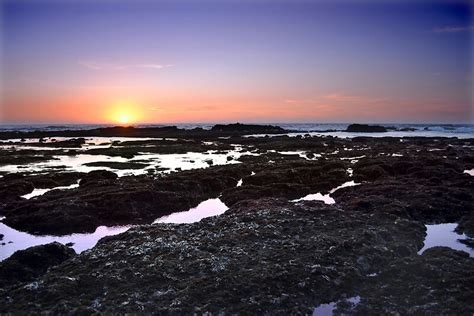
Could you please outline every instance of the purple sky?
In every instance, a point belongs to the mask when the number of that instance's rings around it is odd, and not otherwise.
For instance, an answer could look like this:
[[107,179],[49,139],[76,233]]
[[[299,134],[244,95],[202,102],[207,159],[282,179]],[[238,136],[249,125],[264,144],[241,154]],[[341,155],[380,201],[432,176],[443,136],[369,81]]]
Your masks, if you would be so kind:
[[1,99],[0,118],[3,123],[107,123],[123,121],[146,123],[207,122],[423,122],[473,123],[474,118],[472,96],[473,86],[472,69],[474,24],[472,20],[473,4],[469,1],[140,1],[5,1],[1,1]]

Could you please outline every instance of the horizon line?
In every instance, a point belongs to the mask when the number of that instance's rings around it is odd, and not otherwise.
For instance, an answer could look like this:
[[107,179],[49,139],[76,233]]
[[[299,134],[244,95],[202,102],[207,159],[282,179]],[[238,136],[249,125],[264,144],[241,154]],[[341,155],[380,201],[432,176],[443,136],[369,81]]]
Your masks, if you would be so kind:
[[258,122],[232,121],[226,121],[224,122],[182,122],[150,123],[149,122],[128,124],[108,123],[82,123],[74,122],[75,123],[66,122],[0,122],[0,126],[17,125],[46,125],[50,126],[65,125],[97,125],[112,126],[133,127],[147,125],[160,125],[164,126],[177,125],[201,125],[232,124],[258,125],[285,124],[327,124],[325,125],[334,124],[378,124],[382,125],[391,124],[424,125],[474,125],[474,122],[400,122],[402,121],[394,122],[368,121],[340,122],[335,121],[333,122],[270,122],[272,121]]

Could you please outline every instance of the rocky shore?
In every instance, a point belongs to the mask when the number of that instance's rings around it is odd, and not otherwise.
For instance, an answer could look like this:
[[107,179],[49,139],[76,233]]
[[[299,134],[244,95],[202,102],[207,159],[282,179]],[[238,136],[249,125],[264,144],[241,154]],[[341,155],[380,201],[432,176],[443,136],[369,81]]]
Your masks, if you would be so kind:
[[49,137],[70,137],[72,138],[95,137],[179,137],[183,138],[188,137],[205,137],[212,133],[212,135],[221,137],[225,136],[238,135],[255,134],[259,133],[264,134],[277,134],[293,132],[276,126],[266,125],[252,125],[235,123],[237,124],[219,125],[215,125],[210,131],[200,128],[188,129],[181,129],[175,126],[153,127],[145,128],[123,127],[119,126],[113,127],[98,128],[86,130],[70,130],[48,131],[31,131],[27,132],[19,131],[4,131],[0,132],[0,139],[18,139],[37,138],[41,139]]
[[317,202],[291,203],[276,199],[241,201],[223,215],[188,225],[158,225],[140,226],[120,235],[102,239],[96,247],[53,268],[33,281],[19,283],[5,288],[0,296],[2,312],[14,311],[24,313],[33,310],[40,310],[47,313],[137,312],[182,314],[197,313],[311,313],[313,308],[321,304],[357,295],[362,297],[360,304],[354,308],[353,313],[389,313],[405,311],[411,313],[455,313],[469,314],[474,311],[469,303],[472,292],[472,275],[474,262],[467,254],[444,248],[434,248],[420,257],[415,253],[423,245],[424,225],[392,215],[349,212]]
[[[1,149],[0,166],[19,165],[14,171],[4,171],[0,181],[0,215],[7,226],[36,235],[63,235],[92,232],[99,226],[136,225],[125,233],[101,239],[96,247],[79,254],[58,243],[21,250],[0,263],[0,313],[154,313],[163,314],[222,313],[311,314],[318,305],[332,303],[335,314],[447,314],[470,315],[474,310],[470,300],[474,295],[474,259],[466,253],[443,247],[431,248],[419,255],[426,233],[425,224],[460,223],[455,230],[474,238],[474,177],[463,171],[474,169],[474,139],[411,137],[362,137],[348,138],[275,135],[271,137],[246,137],[246,133],[280,134],[285,131],[275,127],[233,124],[206,130],[183,131],[172,127],[159,128],[162,139],[122,140],[98,146],[88,145],[88,137],[100,135],[154,137],[148,129],[127,129],[55,132],[55,137],[68,136],[75,140],[59,140],[60,146],[50,139],[24,142],[16,141]],[[230,208],[222,215],[191,224],[150,224],[159,217],[191,208],[205,200],[218,197]],[[32,164],[79,155],[103,159],[86,163],[97,170],[82,172],[58,167],[36,171]],[[170,169],[159,165],[166,155],[184,155],[197,152],[205,163],[191,170]],[[331,196],[336,204],[328,205],[320,201],[293,201],[314,193]],[[23,197],[37,189],[53,189],[32,198]],[[119,171],[147,170],[141,175],[122,175]],[[217,154],[225,158],[217,165],[212,161]],[[48,137],[22,134],[14,138]],[[64,190],[55,188],[77,184],[76,188]],[[191,167],[195,158],[185,158]],[[32,266],[32,260],[41,262],[41,266]],[[351,181],[355,184],[335,189]],[[472,248],[472,238],[464,241]],[[126,160],[112,161],[116,156]]]

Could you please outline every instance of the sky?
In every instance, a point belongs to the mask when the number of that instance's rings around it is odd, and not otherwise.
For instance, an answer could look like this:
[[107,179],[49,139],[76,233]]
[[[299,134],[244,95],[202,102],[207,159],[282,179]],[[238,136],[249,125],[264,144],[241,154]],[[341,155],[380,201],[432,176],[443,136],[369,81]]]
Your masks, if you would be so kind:
[[140,123],[247,122],[252,123],[275,122],[347,122],[474,123],[473,83],[474,37],[473,4],[470,0],[308,1],[201,1],[197,0],[157,1],[0,0],[0,122],[5,124],[20,123]]

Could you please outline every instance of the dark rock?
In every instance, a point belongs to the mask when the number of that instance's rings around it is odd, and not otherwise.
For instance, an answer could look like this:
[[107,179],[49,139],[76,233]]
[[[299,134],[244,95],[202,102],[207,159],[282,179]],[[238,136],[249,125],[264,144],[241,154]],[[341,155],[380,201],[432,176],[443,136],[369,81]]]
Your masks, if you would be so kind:
[[21,200],[20,196],[30,193],[36,188],[53,188],[53,187],[70,185],[76,182],[84,174],[77,172],[70,172],[56,173],[52,172],[52,173],[33,175],[19,173],[13,174],[6,174],[4,177],[0,178],[0,213],[5,204]]
[[17,200],[21,196],[29,193],[33,191],[34,189],[33,183],[21,180],[17,180],[15,181],[0,181],[0,201],[5,202],[11,200]]
[[49,268],[57,265],[74,256],[75,252],[74,250],[56,242],[48,244],[32,247],[15,252],[12,256],[0,263],[0,287],[4,287],[17,283],[30,282],[44,274]]
[[465,233],[468,237],[473,238],[474,238],[474,212],[471,211],[461,218],[457,227],[456,228],[456,232],[461,233]]
[[199,128],[188,130],[184,129],[180,129],[174,126],[139,128],[129,127],[123,127],[119,126],[115,127],[99,128],[87,130],[62,130],[40,131],[25,132],[19,131],[6,131],[0,132],[0,139],[35,138],[40,138],[40,142],[44,142],[44,137],[92,137],[96,136],[101,137],[149,137],[153,138],[164,137],[179,137],[184,138],[216,136],[215,137],[237,134],[239,135],[261,133],[279,133],[292,132],[276,126],[264,125],[250,125],[236,123],[238,124],[220,125],[216,125],[210,130],[206,130]]
[[285,129],[277,126],[265,125],[259,125],[243,124],[238,123],[225,125],[218,124],[212,127],[211,131],[218,132],[233,132],[253,134],[276,133],[284,133]]
[[373,181],[386,176],[387,172],[380,166],[374,165],[369,165],[371,166],[366,166],[359,168],[356,169],[354,173],[354,178],[359,181],[361,180],[366,181]]
[[0,152],[0,165],[25,165],[31,163],[35,163],[53,159],[52,152],[47,153],[43,153],[38,151],[32,150],[12,150],[2,149]]
[[474,249],[474,240],[473,238],[469,238],[467,239],[461,239],[457,240],[461,243],[462,243],[471,248]]
[[26,181],[32,182],[35,188],[51,188],[61,186],[66,186],[71,185],[77,182],[84,174],[79,172],[50,172],[52,173],[27,176],[25,178]]
[[61,141],[52,140],[49,142],[45,142],[40,140],[38,143],[29,143],[28,145],[32,146],[51,147],[72,148],[80,148],[86,143],[85,139],[81,137],[82,138],[73,138]]
[[352,124],[347,127],[346,132],[360,132],[364,133],[381,132],[387,132],[387,130],[385,127],[376,125],[356,124]]
[[212,197],[216,197],[225,189],[236,186],[238,180],[244,175],[251,173],[244,166],[224,167],[217,166],[206,169],[186,171],[159,176],[159,180],[149,176],[117,178],[116,174],[103,170],[90,172],[82,178],[79,188],[65,191],[55,190],[47,193],[32,200],[25,200],[7,205],[4,211],[6,218],[3,222],[8,226],[35,234],[45,234],[62,235],[77,232],[93,232],[99,226],[104,225],[109,226],[145,223],[150,223],[157,218],[175,212],[187,210]]
[[239,187],[233,187],[223,192],[221,198],[228,206],[232,205],[238,201],[266,197],[284,197],[288,199],[295,199],[311,193],[327,192],[350,179],[345,169],[346,165],[342,162],[332,162],[320,161],[310,162],[306,161],[297,163],[293,162],[284,161],[266,168],[253,176],[247,176],[243,178],[243,185]]
[[95,170],[88,173],[81,179],[80,183],[79,183],[81,187],[84,187],[90,185],[96,185],[113,184],[118,177],[117,174],[111,171],[103,170]]
[[426,250],[422,256],[408,256],[394,261],[377,276],[365,284],[364,289],[360,291],[361,301],[355,308],[352,314],[405,315],[469,315],[474,313],[474,308],[471,303],[474,292],[472,285],[474,281],[474,260],[466,253],[443,247],[435,247]]
[[283,183],[259,186],[248,184],[246,184],[244,179],[244,185],[226,190],[222,193],[221,199],[226,205],[230,206],[240,201],[256,199],[263,197],[285,197],[289,199],[295,199],[308,194],[311,192],[309,188],[300,184],[291,184]]
[[[105,148],[93,148],[84,152],[90,154],[97,155],[118,156],[126,158],[131,158],[144,152],[159,154],[183,154],[189,152],[204,152],[212,148],[208,145],[204,145],[201,141],[193,140],[180,139],[176,140],[156,140],[134,141],[125,141],[117,143],[114,141],[113,146]],[[230,150],[232,146],[221,144],[220,148]]]
[[[466,215],[474,212],[474,184],[472,183],[461,186],[456,186],[453,182],[451,186],[434,186],[429,183],[425,184],[418,183],[414,180],[402,179],[400,180],[379,180],[373,183],[365,183],[361,185],[347,188],[336,191],[331,195],[334,199],[344,205],[346,209],[370,213],[377,213],[379,212],[395,214],[428,223],[437,223],[456,222]],[[445,211],[449,208],[449,212]]]
[[[200,313],[307,314],[319,303],[332,301],[346,293],[352,293],[362,286],[366,274],[381,269],[397,257],[394,250],[403,243],[413,257],[422,245],[424,230],[423,225],[389,216],[354,214],[313,202],[294,204],[282,200],[266,199],[248,201],[237,204],[222,216],[206,219],[192,225],[159,225],[139,226],[119,235],[103,238],[96,247],[51,270],[37,281],[39,285],[34,291],[21,287],[9,289],[4,295],[0,294],[0,312],[13,311],[20,313],[30,310],[29,302],[34,301],[36,310],[46,313],[76,312],[185,314]],[[394,237],[386,240],[385,235]]]

